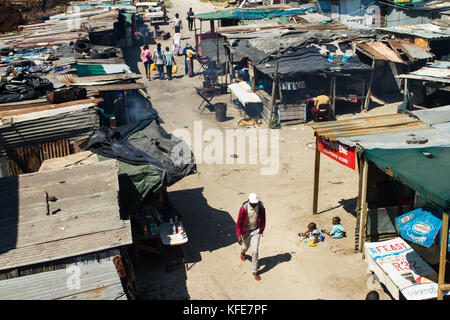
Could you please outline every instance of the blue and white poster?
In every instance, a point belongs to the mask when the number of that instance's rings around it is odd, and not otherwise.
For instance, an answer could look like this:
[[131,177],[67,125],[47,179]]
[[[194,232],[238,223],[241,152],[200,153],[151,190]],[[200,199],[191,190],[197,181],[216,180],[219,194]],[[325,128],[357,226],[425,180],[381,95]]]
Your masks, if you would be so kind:
[[432,247],[436,237],[442,226],[442,222],[440,214],[431,210],[419,208],[396,218],[395,221],[396,230],[400,233],[401,237],[405,239],[421,245],[425,247]]

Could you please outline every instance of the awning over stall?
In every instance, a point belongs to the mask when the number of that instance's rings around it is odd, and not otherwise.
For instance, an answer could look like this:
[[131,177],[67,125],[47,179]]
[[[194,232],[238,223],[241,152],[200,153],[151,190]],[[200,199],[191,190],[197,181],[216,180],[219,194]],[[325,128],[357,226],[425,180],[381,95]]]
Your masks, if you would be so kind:
[[399,180],[404,184],[409,186],[422,195],[428,201],[446,210],[450,208],[450,148],[446,147],[432,147],[428,148],[402,149],[378,149],[364,150],[359,153],[375,164],[378,168],[384,172],[389,172],[392,177]]

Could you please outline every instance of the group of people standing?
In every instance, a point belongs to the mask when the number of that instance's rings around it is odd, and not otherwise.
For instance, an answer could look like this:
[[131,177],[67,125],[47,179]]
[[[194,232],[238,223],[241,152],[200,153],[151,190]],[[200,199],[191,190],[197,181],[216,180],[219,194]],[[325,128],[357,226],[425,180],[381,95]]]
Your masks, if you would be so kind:
[[[166,72],[168,80],[172,80],[173,68],[177,68],[177,64],[174,57],[175,52],[179,57],[179,46],[177,50],[171,51],[169,47],[165,47],[165,50],[162,49],[161,43],[157,43],[156,49],[151,53],[148,45],[144,46],[141,52],[141,59],[144,65],[146,72],[146,76],[148,80],[151,80],[151,76],[152,64],[154,64],[154,68],[156,68],[160,80],[164,79],[165,74],[164,71],[164,65],[166,68]],[[188,43],[186,43],[181,55],[185,56],[185,74],[192,78],[194,75],[193,60],[197,54],[196,50]]]
[[[174,54],[180,57],[181,42],[182,37],[181,34],[181,29],[183,28],[182,21],[177,12],[173,23],[174,33],[172,50],[167,46],[163,51],[161,43],[157,43],[156,49],[151,53],[148,45],[144,46],[141,52],[141,59],[144,65],[146,72],[146,76],[148,80],[151,80],[151,71],[155,69],[157,70],[159,79],[163,80],[165,75],[164,70],[164,66],[166,66],[166,72],[168,80],[172,80],[172,69],[178,67],[174,58]],[[189,77],[193,77],[194,75],[193,61],[197,55],[196,50],[188,43],[186,43],[181,55],[185,56],[185,75],[189,75]],[[189,30],[193,31],[193,19],[194,13],[191,7],[185,16],[188,21]]]
[[151,72],[152,64],[154,64],[157,70],[158,74],[160,80],[164,79],[164,67],[166,67],[166,71],[168,80],[172,80],[172,67],[176,66],[176,62],[173,56],[173,52],[167,47],[163,51],[161,43],[157,43],[157,46],[152,55],[148,45],[144,46],[141,52],[141,59],[144,64],[147,79],[151,81]]

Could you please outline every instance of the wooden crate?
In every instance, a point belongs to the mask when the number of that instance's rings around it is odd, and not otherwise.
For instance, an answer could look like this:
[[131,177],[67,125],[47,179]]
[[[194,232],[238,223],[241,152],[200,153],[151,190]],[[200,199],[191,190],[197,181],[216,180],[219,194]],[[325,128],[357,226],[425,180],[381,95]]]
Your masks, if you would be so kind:
[[62,140],[44,142],[34,146],[29,146],[12,149],[7,151],[9,174],[12,176],[27,173],[37,172],[44,160],[67,156],[71,154],[70,144],[68,139],[60,139]]

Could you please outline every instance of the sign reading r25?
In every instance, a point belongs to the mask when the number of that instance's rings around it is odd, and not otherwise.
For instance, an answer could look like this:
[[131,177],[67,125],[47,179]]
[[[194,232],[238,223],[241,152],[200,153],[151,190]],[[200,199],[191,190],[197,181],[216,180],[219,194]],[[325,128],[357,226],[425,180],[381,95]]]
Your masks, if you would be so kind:
[[416,266],[416,262],[412,260],[410,263],[407,261],[393,262],[392,264],[397,270],[398,271],[414,270]]

